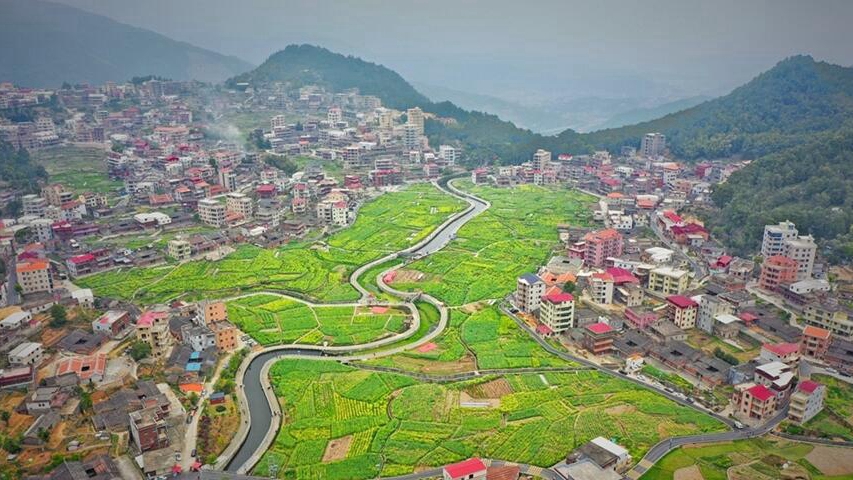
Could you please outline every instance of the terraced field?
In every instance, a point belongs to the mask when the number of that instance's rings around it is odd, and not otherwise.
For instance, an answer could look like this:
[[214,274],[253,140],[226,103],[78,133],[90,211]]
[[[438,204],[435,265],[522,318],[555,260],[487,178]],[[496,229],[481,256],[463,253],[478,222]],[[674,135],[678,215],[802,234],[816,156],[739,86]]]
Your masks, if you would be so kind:
[[451,310],[450,322],[447,328],[433,343],[429,348],[413,349],[397,355],[366,361],[364,364],[400,368],[410,371],[435,374],[477,370],[534,367],[547,367],[570,366],[569,362],[548,353],[519,328],[512,319],[503,314],[495,307],[486,307],[470,314],[460,309]]
[[[283,407],[285,423],[274,443],[254,471],[263,476],[274,463],[283,478],[361,479],[410,473],[421,467],[433,467],[477,455],[549,466],[559,461],[574,446],[603,434],[626,446],[637,459],[662,437],[720,430],[723,426],[711,418],[629,383],[591,371],[493,376],[472,381],[447,384],[424,384],[398,374],[372,372],[332,362],[284,359],[273,366],[270,374]],[[350,446],[331,457],[326,454],[330,444]]]
[[465,208],[464,202],[427,184],[416,184],[398,192],[385,194],[363,205],[353,225],[330,236],[325,242],[289,244],[279,249],[264,249],[248,245],[239,246],[236,252],[219,261],[196,261],[173,266],[116,270],[90,276],[76,281],[80,286],[93,289],[98,296],[131,300],[141,304],[163,303],[180,297],[189,300],[234,296],[247,292],[266,290],[281,290],[298,293],[323,301],[346,301],[358,299],[358,294],[347,281],[350,273],[359,266],[382,256],[414,245],[425,237],[452,214]]
[[411,313],[403,307],[393,307],[312,306],[296,300],[277,296],[260,294],[246,297],[228,302],[228,318],[244,332],[250,335],[262,345],[293,343],[316,345],[352,345],[365,343],[405,331],[411,320]]
[[525,185],[510,189],[485,186],[474,186],[470,181],[461,181],[454,184],[459,188],[491,202],[492,207],[461,228],[455,240],[442,250],[408,266],[391,282],[394,287],[401,290],[423,291],[452,305],[461,305],[485,299],[500,298],[513,289],[518,276],[537,267],[546,261],[558,240],[556,227],[561,224],[580,226],[591,224],[592,216],[588,206],[595,200],[592,196],[573,190]]

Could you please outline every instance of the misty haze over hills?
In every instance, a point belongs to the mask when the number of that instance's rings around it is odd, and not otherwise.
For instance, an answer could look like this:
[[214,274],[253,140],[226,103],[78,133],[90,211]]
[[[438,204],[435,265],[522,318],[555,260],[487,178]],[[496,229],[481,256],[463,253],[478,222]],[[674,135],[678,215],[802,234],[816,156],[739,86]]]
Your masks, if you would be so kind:
[[618,124],[611,117],[696,96],[713,97],[724,95],[787,56],[804,53],[841,65],[853,64],[853,34],[847,24],[853,13],[853,3],[841,0],[822,1],[820,9],[796,0],[740,2],[732,0],[715,2],[660,0],[633,3],[562,1],[517,2],[505,0],[482,2],[435,1],[422,3],[375,0],[367,2],[249,0],[241,3],[224,0],[58,0],[66,3],[260,65],[273,52],[295,42],[317,44],[338,52],[372,59],[389,67],[415,83],[494,97],[525,107],[552,107],[556,110],[575,109],[578,119],[541,120],[542,132],[570,125],[581,130]]

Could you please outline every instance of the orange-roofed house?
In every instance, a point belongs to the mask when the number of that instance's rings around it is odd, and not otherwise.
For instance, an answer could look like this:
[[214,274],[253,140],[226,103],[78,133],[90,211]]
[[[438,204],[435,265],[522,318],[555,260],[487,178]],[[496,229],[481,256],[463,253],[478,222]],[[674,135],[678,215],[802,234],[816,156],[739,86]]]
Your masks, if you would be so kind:
[[780,362],[793,367],[797,365],[800,359],[800,344],[786,342],[784,343],[767,343],[763,344],[760,354],[760,358],[764,363],[775,362]]
[[823,360],[831,344],[831,331],[818,327],[809,325],[804,328],[800,344],[800,351],[801,355],[819,360]]
[[22,289],[22,294],[28,294],[42,292],[51,292],[54,288],[50,271],[50,264],[45,260],[34,260],[16,264],[17,280]]

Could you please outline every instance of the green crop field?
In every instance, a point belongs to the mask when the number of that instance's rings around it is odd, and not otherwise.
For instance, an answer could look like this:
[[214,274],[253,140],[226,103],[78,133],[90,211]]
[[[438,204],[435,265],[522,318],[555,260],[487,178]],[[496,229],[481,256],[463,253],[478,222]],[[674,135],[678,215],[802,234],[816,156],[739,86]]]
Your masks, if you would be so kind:
[[553,247],[558,243],[557,226],[563,224],[578,226],[591,224],[592,214],[588,207],[595,199],[591,196],[575,190],[524,185],[513,188],[499,188],[484,186],[474,186],[471,182],[462,181],[457,186],[491,202],[492,207],[460,228],[456,239],[444,249],[408,266],[393,285],[398,289],[424,291],[452,305],[460,305],[485,299],[502,297],[514,288],[517,276],[534,269],[546,261]]
[[666,455],[642,476],[640,480],[671,480],[675,478],[703,478],[707,480],[725,480],[729,478],[760,480],[773,480],[783,478],[800,478],[817,480],[842,479],[853,479],[853,470],[849,470],[852,462],[840,461],[839,455],[845,455],[848,450],[828,447],[817,447],[809,444],[772,438],[755,439],[691,447],[682,447]]
[[80,194],[87,192],[112,193],[123,186],[123,182],[110,180],[104,160],[108,152],[100,148],[92,147],[63,146],[41,150],[37,150],[32,153],[33,159],[44,166],[48,173],[50,183],[62,183],[68,189]]
[[219,261],[197,261],[169,267],[139,268],[110,271],[80,279],[76,282],[86,288],[93,288],[98,296],[131,300],[145,304],[166,302],[180,297],[192,300],[204,297],[224,297],[252,291],[281,290],[300,293],[324,301],[345,301],[358,299],[358,295],[348,282],[349,275],[358,266],[389,253],[411,246],[425,237],[452,214],[464,208],[464,202],[442,192],[428,184],[416,184],[398,192],[385,194],[363,205],[354,224],[330,236],[325,242],[289,244],[278,249],[264,249],[242,244],[236,252]]
[[421,373],[446,373],[478,370],[532,367],[557,367],[572,366],[573,364],[550,354],[543,349],[525,332],[518,327],[513,320],[502,313],[495,307],[487,307],[479,311],[468,314],[459,309],[451,310],[450,322],[446,330],[433,341],[437,347],[425,353],[416,348],[397,355],[366,361],[365,364],[393,367]]
[[325,343],[329,345],[352,345],[365,343],[405,331],[410,320],[410,312],[402,307],[389,308],[383,313],[373,312],[370,307],[332,306],[311,306],[293,299],[265,294],[244,297],[227,303],[229,319],[242,330],[250,335],[262,345],[289,343],[317,345]]
[[447,384],[420,383],[407,376],[362,370],[334,362],[303,360],[282,360],[274,365],[270,374],[283,407],[285,422],[274,443],[258,465],[255,473],[267,474],[271,464],[276,464],[281,478],[360,479],[411,473],[421,467],[435,467],[476,455],[546,466],[554,465],[576,446],[600,435],[617,440],[637,458],[663,437],[721,430],[724,426],[710,417],[681,406],[643,388],[593,371],[489,376],[472,381]]

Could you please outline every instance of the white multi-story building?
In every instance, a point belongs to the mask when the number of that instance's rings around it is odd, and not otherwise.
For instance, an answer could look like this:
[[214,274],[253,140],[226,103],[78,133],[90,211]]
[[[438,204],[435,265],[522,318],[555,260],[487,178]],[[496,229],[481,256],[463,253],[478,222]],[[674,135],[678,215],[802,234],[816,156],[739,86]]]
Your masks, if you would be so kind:
[[523,312],[527,313],[531,313],[539,309],[541,298],[545,294],[546,284],[541,278],[534,274],[530,273],[523,275],[517,279],[517,289],[515,295],[516,306]]
[[407,110],[407,125],[413,125],[416,127],[418,135],[424,135],[424,114],[422,110],[418,107],[414,107]]
[[331,125],[335,125],[343,120],[343,116],[341,108],[337,107],[330,107],[327,112],[327,120]]
[[231,169],[227,168],[222,168],[219,172],[219,182],[226,191],[232,192],[237,190],[237,176]]
[[792,259],[797,262],[797,280],[799,281],[811,279],[817,246],[812,235],[807,236],[800,236],[785,240],[784,245],[784,256]]
[[225,224],[226,208],[223,204],[213,199],[203,199],[198,202],[198,213],[201,221],[206,224],[218,227]]
[[49,219],[41,218],[34,220],[30,223],[31,228],[35,234],[39,242],[45,243],[53,238],[53,221]]
[[46,199],[34,194],[29,194],[22,197],[22,206],[24,215],[30,215],[40,217],[45,216],[48,203]]
[[253,200],[245,194],[237,192],[232,192],[227,194],[226,199],[226,212],[236,213],[242,215],[244,219],[250,219],[253,214]]
[[593,273],[590,278],[590,292],[593,302],[598,304],[607,305],[612,304],[614,288],[614,281],[613,276],[607,273]]
[[448,145],[440,145],[439,150],[439,158],[443,159],[446,165],[451,166],[456,164],[457,158],[458,153],[456,148],[452,146]]
[[551,152],[542,149],[538,149],[534,154],[532,164],[533,168],[539,170],[545,170],[545,169],[551,161]]
[[734,314],[734,306],[730,303],[716,296],[710,295],[701,295],[699,302],[699,306],[698,315],[696,321],[696,327],[710,334],[713,333],[715,318],[719,315],[727,314],[729,315]]
[[539,313],[540,321],[555,333],[561,333],[569,329],[574,327],[574,297],[570,294],[561,292],[547,295],[541,298]]
[[421,134],[417,125],[409,123],[403,126],[403,143],[407,149],[420,149],[421,145],[420,142]]
[[775,225],[766,225],[764,229],[764,233],[761,250],[761,254],[765,258],[776,255],[785,255],[785,241],[798,237],[798,232],[794,224],[788,220]]
[[640,152],[643,156],[650,157],[656,157],[662,155],[666,147],[666,136],[660,133],[646,133],[641,142]]

